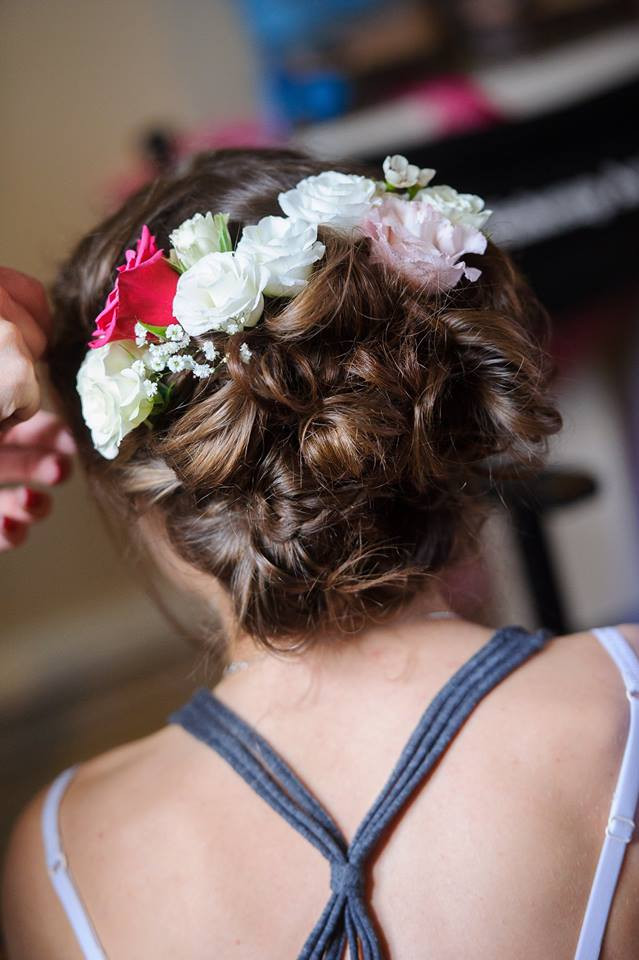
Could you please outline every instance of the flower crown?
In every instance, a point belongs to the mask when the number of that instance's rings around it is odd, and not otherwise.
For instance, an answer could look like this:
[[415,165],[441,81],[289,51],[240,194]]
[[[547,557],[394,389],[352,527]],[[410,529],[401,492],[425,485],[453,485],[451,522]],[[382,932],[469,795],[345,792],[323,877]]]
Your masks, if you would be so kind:
[[[245,226],[234,250],[228,228],[228,213],[196,213],[171,233],[168,257],[144,225],[135,250],[127,250],[124,264],[118,267],[116,283],[97,319],[89,349],[78,372],[77,383],[84,418],[96,449],[109,460],[117,456],[123,436],[168,407],[172,389],[168,375],[187,372],[200,380],[212,376],[227,359],[205,335],[219,332],[231,336],[256,325],[264,310],[264,298],[292,298],[304,290],[315,263],[324,258],[325,246],[317,239],[320,225],[344,234],[371,237],[371,259],[391,267],[427,291],[452,289],[463,276],[472,283],[482,272],[465,264],[465,254],[484,254],[487,241],[482,229],[491,213],[479,196],[462,194],[448,186],[428,186],[436,171],[411,165],[404,156],[394,155],[384,160],[384,182],[331,170],[301,180],[293,189],[279,194],[279,204],[285,216],[265,216],[257,224]],[[240,359],[249,363],[252,353],[246,341],[239,346]]]

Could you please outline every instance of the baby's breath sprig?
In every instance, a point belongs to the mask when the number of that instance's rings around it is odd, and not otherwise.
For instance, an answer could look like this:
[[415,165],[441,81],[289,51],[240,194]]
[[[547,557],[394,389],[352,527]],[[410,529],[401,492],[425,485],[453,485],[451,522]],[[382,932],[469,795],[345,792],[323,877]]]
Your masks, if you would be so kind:
[[[146,397],[153,404],[149,417],[162,412],[168,407],[174,385],[164,383],[163,376],[167,373],[189,372],[197,379],[204,380],[215,374],[227,360],[227,354],[222,354],[210,340],[198,346],[180,324],[172,323],[165,327],[137,322],[134,329],[136,346],[144,351],[141,356],[132,363],[130,369],[142,380]],[[240,345],[239,351],[242,361],[248,363],[252,354],[246,342]]]

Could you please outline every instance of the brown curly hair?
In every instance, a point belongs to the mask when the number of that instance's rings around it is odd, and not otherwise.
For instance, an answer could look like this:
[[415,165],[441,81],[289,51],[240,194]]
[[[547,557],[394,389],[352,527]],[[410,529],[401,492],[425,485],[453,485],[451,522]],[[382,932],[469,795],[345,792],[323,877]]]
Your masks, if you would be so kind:
[[[196,156],[184,170],[148,185],[83,240],[60,270],[53,292],[58,337],[51,354],[52,377],[79,442],[80,452],[100,498],[137,516],[151,509],[159,511],[173,549],[191,564],[218,579],[230,596],[238,627],[266,647],[285,649],[321,636],[351,633],[396,611],[453,558],[456,546],[471,536],[488,481],[500,464],[533,464],[561,421],[547,394],[548,369],[542,343],[546,316],[507,256],[490,242],[484,256],[466,259],[483,271],[478,282],[463,281],[447,293],[433,294],[369,259],[369,239],[349,238],[320,227],[326,252],[302,294],[291,300],[269,300],[257,326],[230,337],[214,333],[207,337],[229,354],[222,372],[207,383],[176,372],[172,404],[150,430],[140,427],[124,438],[118,458],[107,462],[94,451],[82,418],[74,381],[97,316],[114,281],[115,269],[146,223],[166,250],[170,231],[198,211],[228,211],[231,235],[236,240],[243,225],[278,212],[278,193],[331,166],[289,150],[224,150]],[[249,365],[241,361],[239,346],[245,340],[253,353]],[[340,170],[362,172],[350,165],[339,164]]]

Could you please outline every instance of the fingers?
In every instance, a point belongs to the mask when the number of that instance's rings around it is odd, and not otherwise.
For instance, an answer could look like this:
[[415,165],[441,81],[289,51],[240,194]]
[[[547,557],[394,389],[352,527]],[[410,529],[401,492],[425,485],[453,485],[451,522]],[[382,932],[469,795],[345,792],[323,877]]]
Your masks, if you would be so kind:
[[0,284],[0,318],[16,327],[22,335],[25,344],[33,361],[38,360],[43,354],[47,344],[47,334],[24,305],[20,301],[13,298],[8,289]]
[[[72,463],[70,454],[73,449],[72,439],[57,416],[49,413],[40,412],[29,421],[14,428],[6,435],[14,441],[0,443],[0,485],[19,484],[15,487],[0,487],[0,552],[4,552],[19,546],[24,542],[33,523],[47,516],[51,508],[51,498],[47,492],[31,489],[30,484],[35,483],[51,486],[59,484],[70,475]],[[32,438],[51,445],[41,447],[24,445]]]
[[13,427],[0,438],[0,484],[24,484],[35,483],[49,485],[57,485],[69,476],[72,464],[71,457],[75,450],[75,446],[72,436],[59,417],[50,412],[40,411],[29,420]]
[[28,525],[47,516],[51,509],[51,498],[47,493],[27,487],[0,489],[0,517],[11,519],[19,523]]
[[5,429],[15,423],[32,417],[40,406],[40,390],[34,365],[46,348],[48,328],[48,309],[43,289],[37,282],[16,271],[0,268],[0,429]]
[[[47,514],[52,503],[48,494],[29,488],[29,484],[57,485],[69,475],[74,444],[70,434],[56,416],[39,411],[40,391],[34,364],[44,353],[52,328],[51,316],[44,289],[37,281],[18,271],[0,267],[0,429],[5,431],[0,438],[0,552],[20,545],[26,538],[30,525]],[[18,488],[2,489],[2,485],[18,484]]]
[[0,521],[0,552],[4,552],[19,546],[25,541],[28,533],[28,525],[19,522],[7,517],[3,517]]
[[43,285],[32,277],[11,268],[0,267],[0,285],[16,303],[20,304],[30,315],[48,340],[52,331],[52,319]]
[[0,450],[0,484],[29,484],[33,483],[51,486],[57,485],[67,478],[71,471],[71,459],[67,455],[33,447],[23,447],[16,445],[1,445]]
[[0,438],[0,449],[4,446],[9,445],[37,447],[70,456],[75,452],[75,444],[71,433],[62,420],[57,415],[47,411],[40,410],[31,418],[8,429]]
[[17,420],[27,420],[36,413],[40,404],[40,390],[33,361],[18,326],[0,317],[0,429]]

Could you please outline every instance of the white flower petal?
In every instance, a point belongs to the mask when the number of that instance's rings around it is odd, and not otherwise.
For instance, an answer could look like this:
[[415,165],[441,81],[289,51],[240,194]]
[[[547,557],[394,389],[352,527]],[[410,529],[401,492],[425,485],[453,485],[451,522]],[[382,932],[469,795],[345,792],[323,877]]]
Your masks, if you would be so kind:
[[142,360],[142,350],[132,341],[113,341],[101,347],[88,350],[77,376],[77,388],[81,401],[83,417],[91,433],[94,446],[107,460],[116,457],[123,437],[145,420],[151,411],[153,405],[145,389],[146,374],[140,371],[138,361]]
[[426,187],[434,177],[436,173],[436,170],[432,168],[421,168],[418,175],[417,180],[417,184],[421,187]]
[[263,312],[263,292],[269,277],[268,271],[253,257],[244,252],[215,252],[206,255],[179,277],[173,305],[173,315],[190,336],[197,336],[213,331],[229,332],[229,323],[239,330],[255,324]]
[[460,193],[448,185],[439,185],[434,187],[426,187],[418,192],[415,199],[424,201],[432,206],[453,223],[466,225],[481,230],[493,212],[485,208],[484,200],[475,194]]
[[287,217],[267,216],[254,225],[246,225],[237,248],[238,252],[247,252],[268,270],[269,278],[263,293],[268,296],[294,296],[300,293],[306,284],[314,263],[324,256],[325,246],[317,240],[317,226],[304,220],[295,220]]
[[386,180],[393,186],[400,189],[406,189],[415,186],[418,182],[420,174],[420,168],[415,165],[409,163],[405,156],[399,155],[392,155],[386,157],[383,164],[383,168]]
[[[203,257],[212,252],[219,252],[222,248],[222,231],[219,223],[210,211],[205,214],[197,213],[192,217],[184,222],[171,233],[169,238],[178,262],[184,270],[188,270]],[[221,215],[225,224],[228,219],[228,215]]]
[[294,189],[279,194],[279,203],[281,208],[288,217],[295,220],[302,220],[315,225],[323,224],[339,231],[349,232],[358,227],[368,214],[372,206],[380,201],[375,182],[363,176],[332,171],[325,171],[319,175],[311,176],[300,181]]

